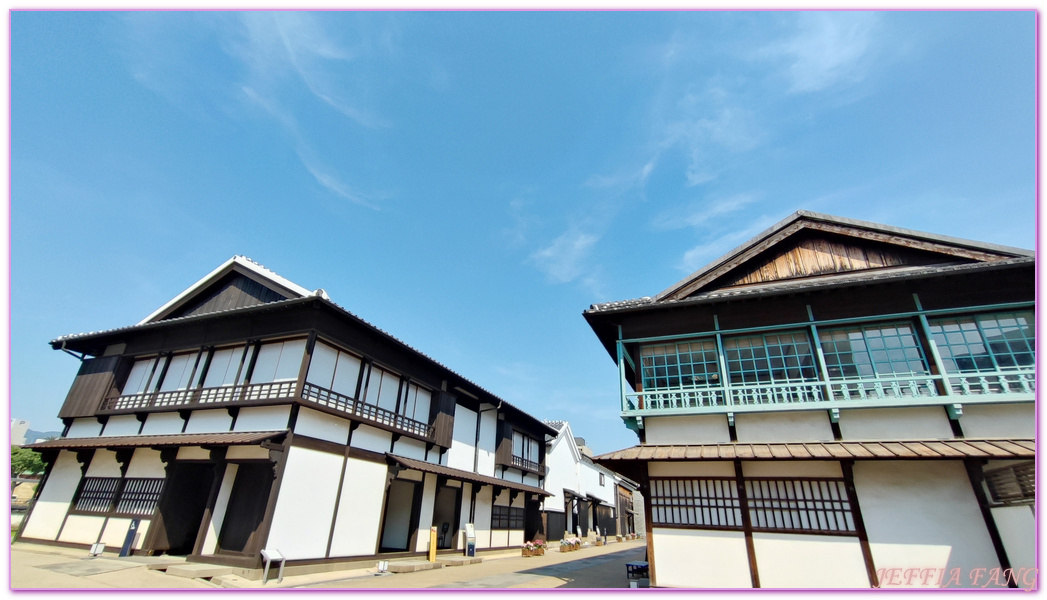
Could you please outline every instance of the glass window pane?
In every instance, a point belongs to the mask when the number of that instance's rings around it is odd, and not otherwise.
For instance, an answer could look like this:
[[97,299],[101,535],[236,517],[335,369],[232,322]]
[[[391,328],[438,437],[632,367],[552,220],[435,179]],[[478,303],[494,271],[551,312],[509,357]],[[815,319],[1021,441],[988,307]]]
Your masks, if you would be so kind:
[[339,351],[323,342],[317,342],[314,346],[307,376],[306,381],[313,384],[326,389],[332,389],[332,382],[334,378],[335,368],[338,358]]

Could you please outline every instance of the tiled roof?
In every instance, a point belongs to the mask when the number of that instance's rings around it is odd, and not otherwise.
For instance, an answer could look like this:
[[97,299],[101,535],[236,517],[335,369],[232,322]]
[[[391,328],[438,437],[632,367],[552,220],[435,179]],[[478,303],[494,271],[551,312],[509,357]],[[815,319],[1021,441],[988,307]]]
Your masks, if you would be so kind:
[[206,433],[121,436],[102,436],[79,438],[60,438],[31,444],[24,446],[35,450],[54,449],[67,449],[71,450],[105,448],[168,447],[193,446],[223,446],[255,444],[288,433],[284,431]]
[[743,443],[739,442],[695,445],[641,445],[597,456],[593,460],[612,468],[615,463],[626,461],[690,461],[713,460],[828,460],[851,459],[960,459],[964,458],[1025,459],[1035,458],[1035,441],[1031,439],[986,439],[980,440],[958,439],[954,440],[910,441],[855,441],[787,443]]
[[758,285],[720,289],[694,295],[682,300],[658,301],[650,297],[621,301],[593,304],[587,312],[591,313],[616,311],[658,305],[682,305],[720,300],[728,298],[765,294],[829,288],[891,280],[969,272],[976,270],[987,270],[1025,264],[1035,264],[1035,257],[1020,257],[984,263],[921,267],[912,267],[878,271],[791,280]]
[[445,476],[450,478],[482,484],[496,486],[537,494],[543,496],[553,495],[541,488],[462,470],[387,453],[390,459],[409,469]]

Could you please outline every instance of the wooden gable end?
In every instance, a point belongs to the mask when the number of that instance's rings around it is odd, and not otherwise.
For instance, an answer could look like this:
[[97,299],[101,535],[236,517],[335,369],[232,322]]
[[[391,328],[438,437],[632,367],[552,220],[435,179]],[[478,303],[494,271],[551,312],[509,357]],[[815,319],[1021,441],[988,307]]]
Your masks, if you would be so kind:
[[193,296],[189,301],[168,314],[163,316],[159,320],[198,315],[251,306],[284,300],[290,297],[242,273],[233,270]]
[[805,231],[757,256],[710,283],[706,289],[718,289],[766,283],[800,278],[821,276],[895,267],[924,266],[972,262],[970,258],[952,256],[880,242],[829,234],[815,234]]
[[681,300],[699,294],[723,289],[767,284],[798,279],[850,274],[866,271],[900,268],[998,261],[1022,255],[1008,249],[881,226],[872,223],[852,222],[830,217],[809,216],[797,213],[721,259],[659,294],[657,301]]

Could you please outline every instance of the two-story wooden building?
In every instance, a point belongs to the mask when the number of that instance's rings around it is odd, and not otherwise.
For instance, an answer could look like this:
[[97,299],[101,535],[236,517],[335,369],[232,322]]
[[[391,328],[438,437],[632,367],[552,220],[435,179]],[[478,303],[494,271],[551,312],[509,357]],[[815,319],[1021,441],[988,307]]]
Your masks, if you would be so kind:
[[995,587],[1035,585],[1034,453],[1035,431],[1035,259],[1029,251],[800,211],[656,296],[594,305],[583,314],[619,369],[622,419],[639,435],[639,446],[595,457],[597,461],[640,482],[645,500],[651,584],[666,587]]
[[322,290],[309,291],[238,255],[225,263],[139,323],[119,329],[60,337],[51,345],[83,361],[59,415],[66,427],[61,438],[32,445],[44,453],[48,466],[43,486],[19,536],[25,540],[81,545],[103,542],[119,548],[133,519],[141,521],[134,548],[142,552],[187,555],[189,559],[257,568],[261,549],[279,550],[293,565],[317,561],[403,555],[428,551],[430,526],[437,526],[439,549],[461,550],[466,522],[475,524],[478,549],[516,546],[540,533],[545,438],[557,431],[332,302]]

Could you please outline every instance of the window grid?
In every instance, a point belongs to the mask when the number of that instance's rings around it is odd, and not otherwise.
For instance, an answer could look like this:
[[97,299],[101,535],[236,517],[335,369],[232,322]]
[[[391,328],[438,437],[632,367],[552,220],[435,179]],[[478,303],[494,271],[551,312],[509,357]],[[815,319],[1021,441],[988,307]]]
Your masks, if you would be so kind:
[[927,362],[912,326],[906,322],[822,330],[819,334],[827,369],[831,379],[901,375],[923,375],[929,373]]
[[159,501],[164,482],[164,478],[127,478],[122,489],[116,508],[116,513],[146,517],[151,516]]
[[524,529],[524,522],[525,512],[523,508],[496,505],[492,507],[491,529]]
[[641,349],[641,367],[644,390],[667,389],[707,385],[717,385],[720,379],[719,372],[719,361],[715,340],[707,339],[655,346],[646,346]]
[[1000,369],[1014,369],[1033,365],[1035,361],[1035,339],[1034,318],[1032,310],[1009,313],[999,313],[960,317],[936,319],[929,322],[931,336],[948,371],[963,373],[993,371]]
[[80,491],[74,503],[74,510],[79,511],[97,513],[105,513],[109,512],[114,502],[121,478],[117,477],[85,477]]
[[736,481],[731,478],[709,478],[689,479],[651,479],[651,495],[652,521],[654,525],[675,526],[682,525],[725,529],[742,529],[741,505],[737,493]]
[[813,381],[818,379],[811,345],[805,332],[783,332],[762,335],[739,337],[729,337],[724,339],[724,349],[728,372],[732,383],[784,383]]
[[655,526],[743,530],[742,510],[748,510],[752,531],[828,534],[833,535],[858,535],[844,481],[833,478],[753,478],[744,480],[746,495],[744,506],[737,493],[737,479],[725,477],[721,478],[651,478],[652,522]]
[[856,532],[844,481],[840,479],[787,479],[753,478],[745,481],[748,504],[753,531],[798,531],[836,534]]
[[157,506],[163,488],[164,478],[156,478],[85,477],[73,505],[73,511],[77,512],[104,515],[122,515],[142,517],[150,517]]

